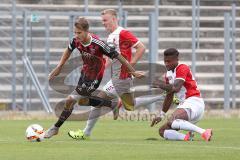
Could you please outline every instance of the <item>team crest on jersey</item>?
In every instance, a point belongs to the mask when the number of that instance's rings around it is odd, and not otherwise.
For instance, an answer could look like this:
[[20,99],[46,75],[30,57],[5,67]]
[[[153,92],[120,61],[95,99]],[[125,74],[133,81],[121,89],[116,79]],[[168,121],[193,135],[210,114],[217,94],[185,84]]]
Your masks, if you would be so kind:
[[90,58],[92,55],[90,53],[83,51],[81,51],[81,55],[85,58]]
[[114,37],[113,42],[114,46],[116,47],[117,46],[116,39]]
[[111,39],[109,38],[107,41],[108,44],[112,44],[116,47],[117,47],[117,43],[115,38]]
[[89,48],[89,52],[94,55],[96,51],[96,47],[95,47],[92,45],[90,45]]
[[173,77],[171,76],[167,76],[167,78],[169,83],[173,83]]

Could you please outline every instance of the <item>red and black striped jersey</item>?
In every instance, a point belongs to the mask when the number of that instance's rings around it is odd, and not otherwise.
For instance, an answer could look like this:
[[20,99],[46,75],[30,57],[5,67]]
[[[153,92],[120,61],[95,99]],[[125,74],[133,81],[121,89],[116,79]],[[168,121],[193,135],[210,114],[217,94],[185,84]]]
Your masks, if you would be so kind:
[[85,75],[89,80],[100,79],[102,78],[104,73],[105,67],[105,61],[106,61],[103,55],[105,55],[111,58],[115,58],[116,57],[116,53],[114,49],[114,52],[111,47],[110,47],[105,43],[99,39],[96,35],[92,34],[90,34],[91,39],[89,44],[85,45],[81,43],[79,39],[75,37],[71,39],[68,49],[72,52],[74,49],[78,49],[82,58],[83,62],[83,66],[81,72],[81,73],[85,74]]

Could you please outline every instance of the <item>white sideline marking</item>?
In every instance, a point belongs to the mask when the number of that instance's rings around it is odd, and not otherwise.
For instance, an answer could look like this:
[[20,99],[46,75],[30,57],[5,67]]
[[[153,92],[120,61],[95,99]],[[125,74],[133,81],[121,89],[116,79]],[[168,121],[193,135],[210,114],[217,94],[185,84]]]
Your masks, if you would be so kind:
[[[183,146],[185,147],[192,148],[192,147],[200,149],[198,148],[203,148],[220,149],[227,149],[236,150],[240,150],[240,147],[224,146],[216,146],[200,145],[191,145],[187,146]],[[121,143],[117,142],[105,141],[107,143],[118,145],[126,145],[130,146],[128,145],[137,146],[149,146],[156,145],[156,143],[123,143],[125,142]],[[0,139],[0,143],[19,143],[19,141],[14,141],[13,139],[9,140]],[[52,141],[52,143],[64,143],[68,142],[73,143],[77,141],[69,141],[57,140],[59,141]],[[181,146],[182,148],[182,144],[176,145],[178,144],[163,144],[163,145],[171,147],[177,147]],[[101,144],[104,142],[102,141],[97,141],[91,140],[86,142],[93,143]],[[24,143],[26,142],[22,141],[20,142]],[[82,142],[80,141],[78,141],[78,142]],[[205,142],[208,143],[210,142]],[[156,140],[155,142],[157,142]],[[30,141],[29,143],[31,143]],[[32,143],[34,143],[33,141]]]

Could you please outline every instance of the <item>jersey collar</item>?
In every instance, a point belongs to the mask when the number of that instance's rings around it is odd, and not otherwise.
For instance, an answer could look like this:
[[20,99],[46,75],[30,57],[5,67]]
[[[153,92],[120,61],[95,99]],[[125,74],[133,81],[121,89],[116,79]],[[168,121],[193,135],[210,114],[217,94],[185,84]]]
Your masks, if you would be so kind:
[[87,34],[90,36],[90,40],[88,44],[84,44],[80,42],[84,47],[85,47],[89,46],[92,42],[92,37],[90,33]]

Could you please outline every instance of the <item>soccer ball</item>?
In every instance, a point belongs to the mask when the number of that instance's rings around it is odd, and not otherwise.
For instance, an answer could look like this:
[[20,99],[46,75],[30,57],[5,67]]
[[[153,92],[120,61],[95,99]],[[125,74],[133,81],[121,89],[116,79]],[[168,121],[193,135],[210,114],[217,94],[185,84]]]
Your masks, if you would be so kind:
[[44,135],[45,133],[43,127],[38,124],[31,124],[26,130],[26,136],[27,140],[31,141],[32,142],[40,142],[44,139]]

